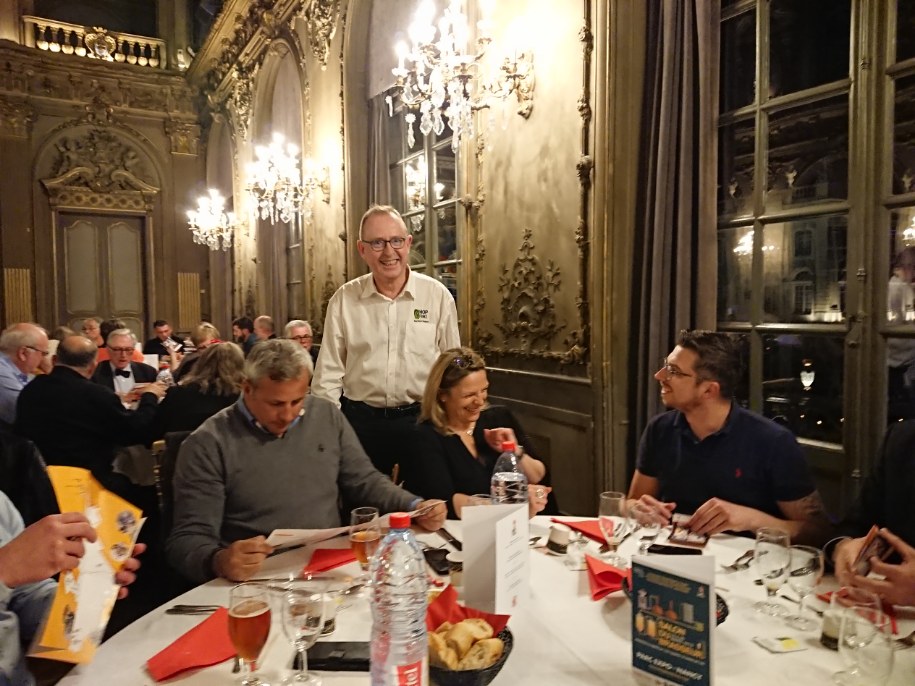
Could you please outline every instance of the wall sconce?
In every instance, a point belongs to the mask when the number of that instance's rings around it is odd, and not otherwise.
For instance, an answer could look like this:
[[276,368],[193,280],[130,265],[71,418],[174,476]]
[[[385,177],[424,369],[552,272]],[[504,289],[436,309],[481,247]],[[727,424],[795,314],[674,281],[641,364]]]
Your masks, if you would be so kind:
[[304,159],[303,185],[307,196],[312,196],[319,192],[322,200],[329,205],[330,201],[330,174],[328,165],[318,165],[311,157]]
[[225,199],[216,189],[208,189],[208,196],[199,196],[197,209],[187,211],[189,228],[192,232],[194,243],[206,245],[212,250],[226,250],[231,246],[234,234],[238,225],[234,212],[225,212]]
[[477,25],[478,36],[475,49],[469,47],[468,21],[461,8],[462,0],[452,0],[436,27],[433,23],[436,8],[432,0],[423,0],[409,31],[412,46],[401,43],[397,46],[398,66],[391,71],[395,77],[394,95],[386,97],[389,113],[393,115],[393,97],[398,98],[404,106],[406,120],[409,125],[408,143],[411,148],[415,142],[413,125],[416,120],[416,112],[420,112],[420,131],[424,136],[432,132],[439,136],[444,130],[445,120],[453,132],[452,149],[456,150],[463,135],[473,136],[473,115],[475,111],[490,107],[493,100],[505,99],[515,92],[520,104],[518,113],[527,118],[531,113],[534,78],[531,53],[516,52],[504,58],[498,72],[486,83],[480,75],[480,64],[492,39],[489,34],[490,23],[485,16]]

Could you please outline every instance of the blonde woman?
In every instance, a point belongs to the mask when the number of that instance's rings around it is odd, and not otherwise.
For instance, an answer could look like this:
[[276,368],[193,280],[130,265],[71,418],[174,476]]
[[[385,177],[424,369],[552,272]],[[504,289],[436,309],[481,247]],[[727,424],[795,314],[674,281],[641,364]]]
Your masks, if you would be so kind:
[[544,464],[526,451],[529,440],[518,422],[506,407],[487,404],[489,383],[483,358],[469,348],[453,348],[442,353],[433,365],[425,387],[419,425],[404,475],[406,479],[405,487],[427,499],[441,499],[447,502],[450,517],[458,517],[472,495],[489,492],[493,469],[503,441],[513,441],[522,453],[519,465],[528,479],[530,512],[532,516],[545,508],[551,488],[542,484],[546,471]]

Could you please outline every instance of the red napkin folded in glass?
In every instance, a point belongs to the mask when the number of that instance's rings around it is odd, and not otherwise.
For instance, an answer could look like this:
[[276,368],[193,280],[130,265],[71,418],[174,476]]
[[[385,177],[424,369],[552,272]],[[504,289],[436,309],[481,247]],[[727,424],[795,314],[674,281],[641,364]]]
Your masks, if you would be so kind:
[[315,573],[328,571],[343,565],[356,561],[355,555],[351,549],[342,549],[338,548],[330,549],[318,548],[313,553],[309,561],[303,569],[303,573]]
[[[894,635],[898,634],[897,621],[895,608],[891,603],[882,602],[882,608],[884,613],[886,614],[890,621],[890,627]],[[831,592],[820,593],[816,595],[818,599],[828,604],[829,603],[834,592],[830,591]]]
[[605,538],[597,520],[569,521],[553,517],[550,521],[563,524],[602,544],[607,543]]
[[505,627],[510,619],[510,615],[501,615],[488,613],[459,605],[457,601],[457,593],[453,586],[449,585],[427,608],[426,622],[428,631],[434,631],[443,623],[447,621],[453,624],[469,618],[481,618],[486,620],[493,628],[494,635],[498,635]]
[[630,581],[631,570],[622,570],[589,555],[585,555],[588,574],[588,578],[592,600],[600,600],[610,593],[621,590],[624,578]]
[[148,660],[146,666],[149,673],[157,681],[161,681],[189,669],[210,666],[224,661],[234,656],[236,651],[229,638],[228,625],[228,610],[222,606],[208,618],[184,634],[170,645]]

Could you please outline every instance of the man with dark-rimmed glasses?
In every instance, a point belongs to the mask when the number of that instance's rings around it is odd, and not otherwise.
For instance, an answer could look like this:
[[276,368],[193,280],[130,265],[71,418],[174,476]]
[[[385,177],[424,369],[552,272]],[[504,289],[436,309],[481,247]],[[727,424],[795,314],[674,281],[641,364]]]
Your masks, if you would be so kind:
[[789,531],[792,540],[820,543],[827,536],[829,524],[805,457],[791,432],[770,420],[740,407],[734,400],[735,389],[742,375],[741,340],[727,334],[707,331],[683,331],[676,346],[653,377],[660,383],[661,402],[672,411],[657,416],[648,424],[642,436],[629,496],[637,520],[667,524],[673,512],[692,515],[686,526],[695,533],[710,534],[727,531],[752,533],[763,527],[776,527]]
[[434,278],[412,271],[408,265],[412,237],[396,209],[388,206],[372,206],[362,217],[357,250],[371,272],[352,280],[338,289],[328,304],[319,359],[312,387],[313,393],[340,405],[375,466],[384,473],[391,474],[414,430],[426,379],[435,360],[442,351],[460,346],[455,302],[447,288]]

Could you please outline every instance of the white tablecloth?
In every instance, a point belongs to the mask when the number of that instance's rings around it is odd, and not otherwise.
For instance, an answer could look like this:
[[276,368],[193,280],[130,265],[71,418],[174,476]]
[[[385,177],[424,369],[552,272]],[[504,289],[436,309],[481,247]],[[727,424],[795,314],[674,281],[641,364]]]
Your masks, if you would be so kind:
[[[619,592],[595,603],[590,597],[586,573],[566,569],[561,558],[533,549],[531,569],[531,598],[508,622],[514,636],[514,649],[493,684],[519,686],[528,684],[591,685],[646,683],[631,670],[631,612],[628,600]],[[714,659],[715,683],[745,686],[774,686],[778,684],[832,684],[831,673],[845,668],[838,654],[819,645],[819,630],[800,633],[779,620],[756,614],[751,605],[764,597],[766,591],[752,583],[756,576],[751,569],[735,573],[718,572],[716,586],[729,605],[730,616],[715,632]],[[135,622],[101,646],[92,664],[77,667],[60,683],[66,686],[95,686],[99,684],[154,684],[143,668],[145,661],[201,621],[201,617],[165,615],[165,605]],[[274,612],[274,624],[262,660],[264,676],[276,685],[286,673],[293,654]],[[343,641],[368,640],[371,623],[369,606],[364,600],[338,614],[336,631],[327,640]],[[169,682],[190,686],[235,684],[230,662],[184,674]],[[218,580],[201,586],[176,599],[174,603],[227,604],[230,582]],[[277,576],[300,570],[312,553],[307,548],[269,558],[258,577]],[[704,551],[726,564],[752,546],[750,539],[716,535]],[[808,650],[785,654],[771,654],[751,641],[754,636],[786,636],[797,636]],[[895,667],[888,685],[911,686],[915,681],[915,648],[895,653]],[[369,682],[366,673],[323,673],[325,684],[363,686]],[[902,615],[899,622],[900,635],[915,629],[915,614]],[[546,533],[550,520],[539,516],[532,521],[532,534]],[[331,572],[340,578],[360,574],[354,563]],[[639,543],[631,538],[623,545],[622,554],[633,554]],[[444,545],[440,537],[426,534],[422,538],[434,546]],[[460,522],[448,522],[448,528],[460,539]],[[321,543],[321,547],[346,546],[346,540]]]

